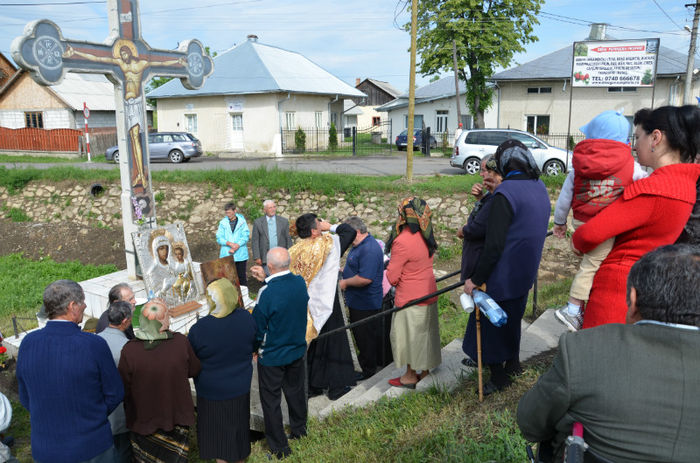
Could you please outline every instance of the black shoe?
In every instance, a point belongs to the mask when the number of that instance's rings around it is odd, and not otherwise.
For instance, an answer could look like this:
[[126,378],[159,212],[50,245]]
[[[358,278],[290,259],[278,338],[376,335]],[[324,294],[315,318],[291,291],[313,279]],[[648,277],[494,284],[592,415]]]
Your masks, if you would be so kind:
[[287,434],[287,439],[291,441],[292,440],[296,440],[306,436],[306,433],[302,434],[298,434],[291,433]]
[[361,381],[367,380],[373,376],[373,374],[361,372],[357,372],[354,379],[355,379],[356,382]]
[[478,364],[468,357],[464,358],[461,362],[464,366],[472,368],[477,368],[478,366]]
[[324,391],[322,389],[309,386],[308,394],[308,398],[310,398],[318,396],[323,395]]
[[505,361],[505,373],[510,377],[516,377],[522,375],[524,371],[518,359],[514,361]]
[[[505,384],[501,386],[496,385],[496,384],[491,381],[488,381],[483,387],[483,396],[485,397],[492,394],[503,390],[510,386],[510,383]],[[476,393],[478,394],[478,389],[477,387]]]
[[328,393],[328,398],[332,401],[334,401],[338,399],[344,395],[352,389],[350,386],[346,386],[339,390],[330,391],[330,389]]

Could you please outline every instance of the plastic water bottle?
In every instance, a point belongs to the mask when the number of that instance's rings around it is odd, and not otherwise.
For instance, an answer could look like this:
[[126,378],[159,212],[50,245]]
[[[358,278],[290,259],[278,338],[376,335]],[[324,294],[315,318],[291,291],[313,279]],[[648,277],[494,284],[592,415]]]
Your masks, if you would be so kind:
[[508,318],[507,315],[503,310],[489,295],[482,291],[474,289],[472,294],[474,301],[481,311],[490,321],[494,326],[498,327],[502,326],[506,323]]
[[467,313],[470,313],[474,311],[475,305],[473,298],[470,295],[466,293],[462,293],[460,297],[460,302],[464,311]]

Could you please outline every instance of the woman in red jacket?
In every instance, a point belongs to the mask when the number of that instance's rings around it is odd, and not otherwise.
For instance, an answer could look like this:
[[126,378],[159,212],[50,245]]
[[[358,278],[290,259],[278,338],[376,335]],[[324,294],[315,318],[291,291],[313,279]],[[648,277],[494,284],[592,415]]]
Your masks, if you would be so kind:
[[627,309],[626,300],[626,280],[631,266],[644,254],[660,246],[673,243],[678,237],[687,221],[696,198],[696,183],[700,175],[700,165],[692,163],[700,148],[700,108],[688,105],[681,107],[664,106],[654,110],[642,109],[635,114],[634,120],[636,141],[634,147],[640,164],[651,168],[655,171],[648,177],[634,182],[625,189],[621,197],[586,223],[577,229],[572,238],[573,247],[584,254],[609,238],[615,237],[615,243],[612,250],[596,274],[584,315],[583,329],[609,323],[624,323]]
[[[385,248],[392,253],[386,272],[387,280],[396,287],[395,298],[395,305],[400,306],[436,291],[437,287],[433,271],[433,255],[438,247],[433,234],[430,208],[422,199],[411,197],[403,200],[399,207],[399,216]],[[434,297],[393,314],[390,336],[394,361],[398,367],[406,365],[406,371],[402,376],[389,380],[389,384],[396,387],[416,388],[416,383],[441,363],[440,341],[437,302],[437,297]]]

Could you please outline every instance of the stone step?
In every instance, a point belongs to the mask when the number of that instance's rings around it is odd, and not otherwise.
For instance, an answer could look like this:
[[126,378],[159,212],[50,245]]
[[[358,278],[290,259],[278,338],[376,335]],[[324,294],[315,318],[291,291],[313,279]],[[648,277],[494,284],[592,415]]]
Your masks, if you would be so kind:
[[566,327],[556,319],[555,314],[556,309],[548,309],[539,316],[522,334],[520,350],[520,360],[522,362],[538,354],[557,347],[561,335],[567,331]]

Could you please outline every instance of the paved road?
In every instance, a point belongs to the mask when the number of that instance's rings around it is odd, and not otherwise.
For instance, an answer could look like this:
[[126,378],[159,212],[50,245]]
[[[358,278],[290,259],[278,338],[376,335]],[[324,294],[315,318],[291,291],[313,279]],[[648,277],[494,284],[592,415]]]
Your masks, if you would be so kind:
[[[331,158],[327,157],[317,158],[294,157],[288,158],[267,158],[245,159],[213,158],[208,157],[195,159],[186,164],[174,165],[168,162],[152,162],[151,167],[153,171],[177,169],[190,170],[205,170],[216,169],[231,170],[252,169],[264,166],[270,168],[276,167],[280,169],[332,173],[343,173],[359,175],[404,175],[406,170],[406,155],[383,157]],[[444,175],[464,175],[463,169],[449,167],[449,158],[443,157],[437,158],[426,158],[422,156],[414,156],[413,163],[413,172],[415,176],[419,176],[439,174]],[[66,165],[80,168],[103,169],[113,169],[117,166],[112,163],[95,163],[46,164],[40,163],[4,163],[0,164],[9,168],[14,167],[24,167],[47,168],[59,165]]]

